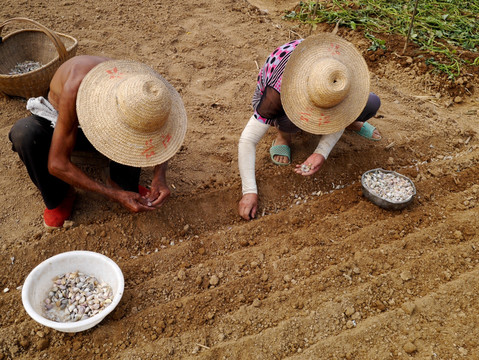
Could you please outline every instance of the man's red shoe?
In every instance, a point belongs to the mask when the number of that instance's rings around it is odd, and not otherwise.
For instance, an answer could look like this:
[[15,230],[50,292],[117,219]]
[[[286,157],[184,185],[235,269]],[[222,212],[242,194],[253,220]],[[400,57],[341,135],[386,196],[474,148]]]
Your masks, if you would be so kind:
[[57,228],[61,228],[66,220],[70,217],[72,211],[74,200],[75,202],[76,195],[75,191],[71,188],[68,192],[67,196],[59,206],[53,209],[45,209],[44,214],[44,226],[47,228],[53,229]]
[[150,190],[145,187],[141,185],[138,186],[139,193],[140,195],[145,197],[149,195]]

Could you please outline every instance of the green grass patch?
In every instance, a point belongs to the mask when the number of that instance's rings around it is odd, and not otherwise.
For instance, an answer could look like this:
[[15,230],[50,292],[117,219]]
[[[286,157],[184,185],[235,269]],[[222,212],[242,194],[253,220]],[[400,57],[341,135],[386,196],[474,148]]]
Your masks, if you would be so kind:
[[[426,55],[426,64],[432,65],[436,71],[446,73],[451,80],[460,76],[462,68],[467,65],[479,66],[479,54],[472,61],[460,56],[465,50],[477,54],[479,42],[479,1],[475,0],[471,1],[447,0],[440,1],[428,0],[419,0],[412,30],[409,41],[416,44]],[[300,2],[296,9],[286,14],[283,18],[311,25],[313,29],[320,23],[339,23],[354,30],[362,30],[365,36],[371,43],[369,50],[374,51],[380,48],[387,49],[386,41],[379,39],[378,34],[393,34],[402,35],[406,41],[415,4],[414,0],[406,1],[367,0],[363,1],[345,1],[332,0],[323,2],[316,1]]]

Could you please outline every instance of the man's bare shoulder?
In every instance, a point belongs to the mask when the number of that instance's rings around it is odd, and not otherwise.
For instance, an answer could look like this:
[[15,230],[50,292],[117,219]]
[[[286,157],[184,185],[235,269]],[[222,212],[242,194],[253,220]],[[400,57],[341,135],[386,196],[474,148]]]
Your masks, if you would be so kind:
[[[76,91],[81,82],[88,72],[98,64],[111,59],[106,57],[85,55],[79,55],[68,60],[60,66],[54,75],[50,83],[49,99],[53,106],[57,108],[62,93],[64,89],[68,89],[68,93],[76,96]],[[64,86],[68,83],[68,86]]]
[[84,76],[94,67],[98,64],[105,61],[109,60],[109,58],[97,56],[83,55],[79,55],[81,56],[76,56],[68,60],[60,66],[53,77],[52,82],[57,78],[60,79],[65,79],[71,76]]
[[87,67],[92,65],[95,66],[95,65],[104,61],[110,60],[110,58],[101,56],[83,55],[79,55],[71,58],[64,63],[64,65],[67,64],[71,64],[77,66],[87,66]]

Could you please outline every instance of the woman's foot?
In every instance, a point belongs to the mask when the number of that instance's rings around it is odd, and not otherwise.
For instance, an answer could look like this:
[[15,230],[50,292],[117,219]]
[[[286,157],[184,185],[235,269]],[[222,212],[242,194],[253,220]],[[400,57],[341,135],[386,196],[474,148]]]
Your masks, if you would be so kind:
[[[278,134],[273,144],[273,146],[285,145],[289,147],[291,146],[291,135],[290,133],[286,133],[278,130]],[[277,155],[273,155],[273,160],[283,164],[289,164],[291,159],[287,156]]]
[[349,125],[346,129],[354,131],[360,135],[373,140],[381,140],[382,136],[376,128],[370,124],[366,122],[355,121],[350,125]]

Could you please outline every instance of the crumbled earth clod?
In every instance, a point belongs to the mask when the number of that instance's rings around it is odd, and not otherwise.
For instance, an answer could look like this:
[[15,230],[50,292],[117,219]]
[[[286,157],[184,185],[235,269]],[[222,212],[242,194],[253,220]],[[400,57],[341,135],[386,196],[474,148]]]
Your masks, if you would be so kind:
[[417,349],[416,345],[411,342],[409,342],[405,344],[403,348],[406,353],[410,354],[416,351]]
[[218,276],[215,275],[211,276],[211,277],[209,281],[210,285],[215,286],[219,284],[219,280]]

